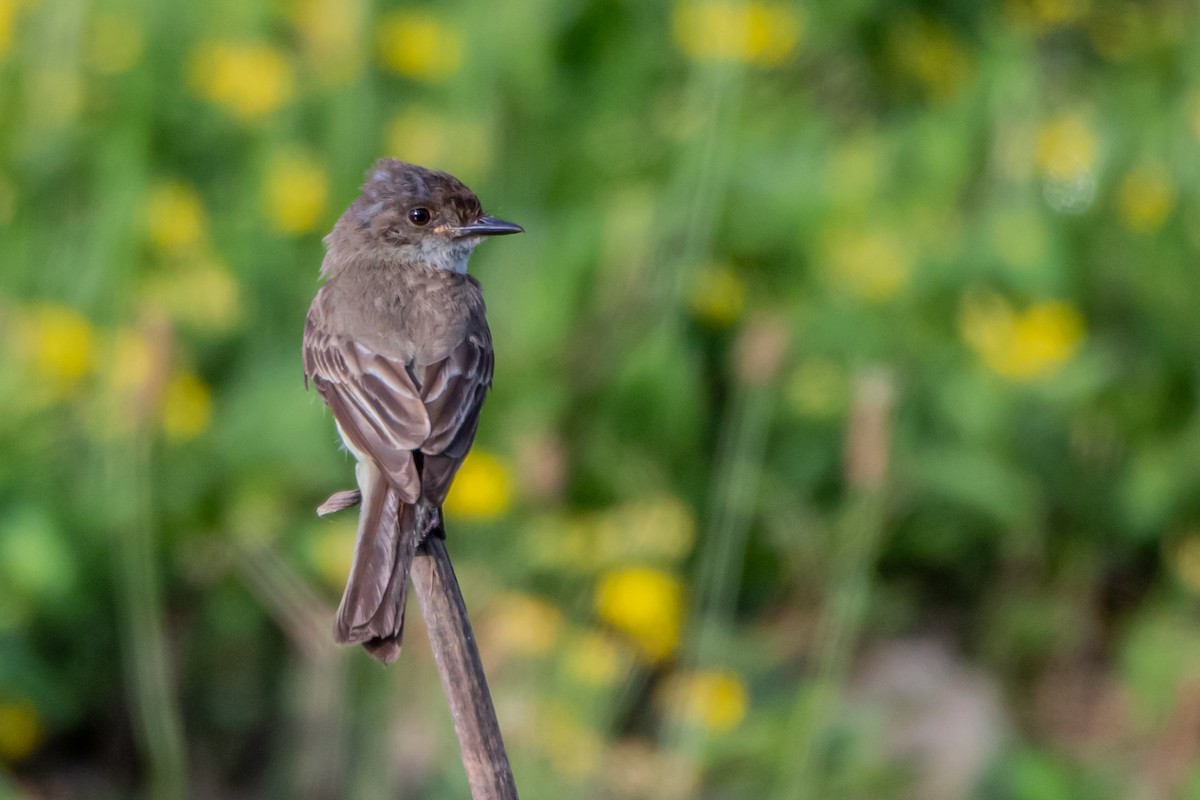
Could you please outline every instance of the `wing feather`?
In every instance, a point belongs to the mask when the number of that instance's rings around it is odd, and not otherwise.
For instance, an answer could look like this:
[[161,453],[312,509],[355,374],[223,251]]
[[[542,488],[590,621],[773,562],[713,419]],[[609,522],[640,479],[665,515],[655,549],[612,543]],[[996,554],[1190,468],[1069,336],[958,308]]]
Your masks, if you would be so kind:
[[320,330],[310,317],[305,336],[304,361],[306,376],[329,406],[348,446],[362,454],[368,454],[379,463],[389,483],[405,502],[415,502],[420,495],[420,480],[411,454],[430,436],[430,419],[419,393],[404,364],[349,340]]

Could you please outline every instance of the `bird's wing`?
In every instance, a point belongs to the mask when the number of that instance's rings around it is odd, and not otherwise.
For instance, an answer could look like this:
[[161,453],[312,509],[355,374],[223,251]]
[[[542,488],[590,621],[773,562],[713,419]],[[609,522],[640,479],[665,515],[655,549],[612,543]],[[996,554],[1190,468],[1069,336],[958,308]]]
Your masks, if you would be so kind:
[[483,401],[492,381],[494,358],[487,326],[481,326],[471,333],[443,360],[427,367],[421,385],[420,394],[430,422],[430,432],[420,448],[424,458],[422,473],[422,492],[427,501],[438,506],[442,504],[452,479],[473,442]]
[[379,465],[387,481],[405,503],[415,502],[420,494],[420,479],[411,454],[431,437],[431,420],[422,397],[405,363],[342,336],[327,333],[310,314],[305,331],[303,352],[305,374],[330,408],[347,445],[361,455],[368,455]]

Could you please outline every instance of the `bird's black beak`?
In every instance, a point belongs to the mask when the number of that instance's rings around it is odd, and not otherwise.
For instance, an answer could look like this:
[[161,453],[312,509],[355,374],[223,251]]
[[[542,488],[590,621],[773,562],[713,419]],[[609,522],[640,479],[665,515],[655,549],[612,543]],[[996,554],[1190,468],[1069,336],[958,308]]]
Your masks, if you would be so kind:
[[489,216],[483,216],[474,222],[457,228],[457,235],[461,237],[470,236],[490,236],[514,234],[525,231],[520,225]]

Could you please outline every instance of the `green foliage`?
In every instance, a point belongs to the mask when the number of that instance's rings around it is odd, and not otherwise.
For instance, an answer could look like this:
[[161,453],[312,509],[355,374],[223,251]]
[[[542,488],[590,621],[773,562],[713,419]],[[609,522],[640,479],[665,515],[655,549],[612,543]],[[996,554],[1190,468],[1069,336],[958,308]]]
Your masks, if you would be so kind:
[[353,511],[317,521],[312,509],[354,479],[327,412],[301,381],[299,339],[329,230],[375,157],[390,155],[455,173],[527,234],[484,245],[471,262],[485,289],[497,352],[496,380],[475,448],[448,503],[450,539],[525,797],[1027,798],[1196,796],[1195,736],[1200,647],[1192,630],[1200,584],[1200,421],[1197,417],[1200,81],[1195,4],[1020,0],[964,4],[857,2],[801,5],[763,0],[457,2],[433,7],[324,0],[169,5],[130,0],[0,4],[0,797],[229,795],[319,797],[464,796],[464,780],[416,609],[403,658],[387,672],[332,644],[329,629],[354,541]]

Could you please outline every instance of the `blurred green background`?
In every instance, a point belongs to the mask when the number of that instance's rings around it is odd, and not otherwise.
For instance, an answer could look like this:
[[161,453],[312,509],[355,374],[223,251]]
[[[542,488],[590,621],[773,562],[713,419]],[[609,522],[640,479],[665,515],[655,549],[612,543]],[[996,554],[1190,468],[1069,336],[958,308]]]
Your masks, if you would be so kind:
[[378,155],[452,171],[527,234],[484,245],[471,262],[488,298],[497,354],[495,389],[448,507],[450,537],[523,796],[530,798],[1200,798],[1200,158],[1200,11],[1191,0],[1010,0],[978,3],[567,0],[417,4],[332,0],[172,4],[133,0],[0,0],[0,798],[464,798],[465,777],[418,613],[411,615],[405,655],[390,670],[331,642],[332,616],[352,552],[354,512],[318,520],[315,505],[353,480],[327,410],[301,385],[300,336],[327,232]]

